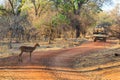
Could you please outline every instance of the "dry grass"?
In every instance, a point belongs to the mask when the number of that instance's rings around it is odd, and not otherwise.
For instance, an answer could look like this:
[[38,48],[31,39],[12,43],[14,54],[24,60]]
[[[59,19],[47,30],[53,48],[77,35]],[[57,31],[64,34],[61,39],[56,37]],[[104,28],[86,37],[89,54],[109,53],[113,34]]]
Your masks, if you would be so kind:
[[[63,48],[68,48],[78,46],[80,45],[85,41],[87,40],[83,39],[70,39],[66,40],[60,39],[55,39],[54,42],[53,40],[51,44],[48,44],[48,42],[39,42],[40,46],[40,47],[36,49],[36,51],[40,51],[51,50],[57,50]],[[35,46],[33,45],[37,42],[20,43],[13,43],[12,45],[12,49],[9,49],[8,47],[8,43],[4,41],[0,43],[0,57],[6,57],[16,55],[20,53],[19,47],[24,45],[25,46]]]
[[87,55],[82,56],[78,56],[75,60],[75,62],[76,62],[74,67],[78,69],[86,68],[85,69],[85,70],[88,69],[86,70],[99,69],[106,68],[107,67],[120,65],[120,56],[116,56],[114,55],[115,53],[120,54],[119,51],[120,53],[120,46],[119,45],[115,45],[117,46],[114,46],[108,49],[105,49],[101,51],[97,51],[93,53],[91,53]]
[[[120,57],[116,57],[115,58],[114,53],[119,53],[120,49],[120,46],[118,45],[116,46],[112,46],[111,48],[102,50],[103,51],[99,51],[82,56],[82,55],[75,58],[75,64],[76,65],[73,67],[77,69],[73,69],[77,72],[68,72],[56,70],[57,71],[47,70],[28,70],[30,71],[22,70],[1,70],[0,73],[0,79],[7,80],[7,79],[14,80],[18,79],[21,80],[21,79],[26,80],[31,80],[33,79],[40,80],[44,79],[42,80],[118,80],[120,79],[119,76],[120,70],[119,66],[117,67],[120,63]],[[79,45],[85,41],[80,40],[80,41],[81,42],[72,40],[68,41],[69,40],[65,41],[58,40],[54,42],[51,44],[46,43],[48,42],[44,42],[40,43],[41,45],[42,46],[35,51],[44,50],[57,49],[62,48],[66,48],[73,47]],[[13,49],[9,50],[8,49],[9,53],[15,52],[12,54],[15,55],[19,53],[19,49],[18,51],[19,46],[24,45],[32,46],[36,43],[22,43],[20,44],[13,44]],[[116,66],[116,67],[112,67],[112,66]],[[27,72],[27,75],[24,75],[26,74]],[[64,47],[63,45],[64,43]],[[3,49],[5,49],[4,47]],[[4,61],[3,63],[5,63]],[[23,74],[24,72],[25,74]]]

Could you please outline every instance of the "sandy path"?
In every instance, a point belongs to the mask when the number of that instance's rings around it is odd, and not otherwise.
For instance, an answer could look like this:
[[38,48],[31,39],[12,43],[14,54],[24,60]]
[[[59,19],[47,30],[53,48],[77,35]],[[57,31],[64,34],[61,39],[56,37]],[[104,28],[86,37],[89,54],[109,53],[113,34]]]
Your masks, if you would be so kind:
[[[114,72],[110,71],[112,75],[107,74],[106,73],[104,77],[102,74],[103,74],[104,73],[100,73],[94,72],[95,73],[90,73],[90,75],[87,73],[76,72],[66,71],[73,68],[74,66],[74,61],[78,55],[82,55],[83,56],[99,50],[101,49],[110,47],[114,45],[114,43],[112,42],[106,42],[108,43],[100,42],[86,42],[86,43],[78,47],[66,49],[56,50],[44,51],[34,52],[32,55],[32,62],[29,62],[29,54],[24,54],[23,57],[23,63],[19,63],[17,58],[19,57],[15,56],[14,56],[6,58],[0,59],[0,66],[4,68],[3,70],[1,67],[0,72],[0,80],[97,80],[96,77],[100,77],[102,75],[102,76],[103,77],[99,79],[101,80],[105,80],[107,79],[114,80],[114,79],[108,77],[112,76],[119,75],[119,73],[117,69],[114,73],[116,74],[112,74]],[[17,66],[17,67],[18,69],[8,69],[4,67],[6,66],[8,67],[13,66]],[[48,70],[49,68],[53,68],[55,70]],[[27,69],[20,69],[18,67],[23,68],[23,67]],[[30,69],[28,69],[26,68],[30,66],[31,66]],[[90,77],[93,75],[94,75],[94,77]],[[38,69],[35,68],[37,67]],[[46,71],[45,69],[46,67]],[[61,70],[58,70],[59,69]]]

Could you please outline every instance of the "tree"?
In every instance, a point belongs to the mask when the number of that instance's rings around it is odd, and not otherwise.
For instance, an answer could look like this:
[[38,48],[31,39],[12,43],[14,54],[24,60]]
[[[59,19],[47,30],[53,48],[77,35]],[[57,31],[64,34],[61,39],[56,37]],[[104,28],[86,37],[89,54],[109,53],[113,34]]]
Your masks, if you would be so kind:
[[[9,46],[11,48],[12,48],[11,44],[12,42],[12,38],[16,38],[19,37],[20,39],[20,37],[23,33],[24,32],[24,28],[20,23],[26,19],[26,15],[20,15],[22,10],[22,8],[25,2],[25,0],[8,0],[5,4],[5,6],[0,8],[0,9],[3,13],[2,16],[3,14],[2,18],[6,17],[6,21],[8,25],[9,24],[7,29],[7,33],[8,31],[10,33]],[[17,40],[18,42],[18,39]]]
[[[68,35],[67,31],[68,32],[70,33],[68,34],[77,35],[73,37],[79,38],[81,33],[82,34],[84,35],[89,27],[95,24],[97,19],[96,18],[97,14],[101,12],[101,7],[104,2],[107,2],[111,0],[7,0],[8,3],[4,6],[6,7],[0,7],[1,14],[8,17],[8,21],[9,27],[8,29],[12,30],[12,38],[17,38],[18,34],[22,36],[23,35],[30,37],[27,39],[29,39],[34,35],[30,34],[30,30],[34,28],[36,29],[34,34],[38,33],[37,32],[43,33],[45,32],[41,30],[47,29],[45,28],[47,27],[51,35],[55,33],[57,37],[57,34],[60,34],[59,35],[67,33]],[[28,26],[29,25],[25,25],[29,23],[30,25]],[[53,33],[52,32],[51,34],[52,30],[54,30]],[[28,23],[26,23],[27,21]],[[53,37],[52,35],[51,37]],[[19,31],[20,30],[22,31]],[[41,31],[43,32],[40,32]],[[25,32],[27,33],[24,33]]]
[[[25,0],[8,0],[7,2],[10,4],[11,8],[11,12],[15,15],[20,15],[21,11],[21,9],[23,6],[25,2]],[[5,8],[4,10],[6,10]]]
[[71,23],[70,25],[76,30],[76,38],[80,36],[80,32],[84,30],[81,29],[83,29],[81,23],[83,22],[79,20],[80,15],[82,12],[84,8],[84,6],[89,6],[87,7],[88,9],[88,10],[93,8],[90,7],[92,6],[88,4],[92,3],[96,6],[93,6],[97,9],[93,9],[97,12],[100,12],[101,11],[101,7],[104,2],[108,2],[112,0],[50,0],[53,1],[55,6],[59,13],[60,11],[60,13],[65,15],[70,19]]
[[111,31],[113,35],[114,36],[119,39],[119,45],[120,43],[120,10],[119,12],[120,8],[119,4],[117,4],[117,6],[112,10],[110,15],[113,16],[111,18],[113,19],[112,23],[113,25],[111,27]]
[[34,7],[35,15],[39,17],[44,11],[45,13],[45,9],[47,12],[47,9],[51,9],[47,7],[51,4],[49,1],[50,0],[31,0],[32,3]]

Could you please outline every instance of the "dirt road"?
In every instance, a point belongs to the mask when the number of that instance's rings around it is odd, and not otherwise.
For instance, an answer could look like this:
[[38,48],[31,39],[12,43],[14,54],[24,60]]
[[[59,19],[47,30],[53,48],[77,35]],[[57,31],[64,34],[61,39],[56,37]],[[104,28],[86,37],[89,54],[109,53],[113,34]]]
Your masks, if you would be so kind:
[[[80,46],[73,48],[64,49],[56,50],[43,51],[35,52],[32,55],[32,60],[30,63],[29,58],[29,54],[25,54],[22,56],[23,60],[23,62],[22,63],[18,62],[18,57],[16,56],[14,56],[6,58],[0,59],[0,67],[1,65],[0,72],[0,79],[3,80],[98,80],[98,79],[102,80],[106,80],[108,78],[107,76],[103,77],[101,77],[101,73],[95,72],[94,74],[92,73],[88,75],[88,73],[77,72],[76,70],[76,73],[74,68],[76,57],[80,55],[83,56],[90,54],[99,50],[100,50],[111,47],[111,46],[115,45],[115,43],[110,41],[106,42],[108,43],[100,42],[90,42],[90,41],[85,43]],[[110,74],[112,75],[116,75],[120,74],[120,68],[119,70],[117,67],[116,74]],[[118,78],[116,79],[109,79],[112,80],[119,80]],[[112,70],[108,70],[109,72]],[[109,73],[108,77],[110,75]],[[92,76],[94,77],[91,77]]]

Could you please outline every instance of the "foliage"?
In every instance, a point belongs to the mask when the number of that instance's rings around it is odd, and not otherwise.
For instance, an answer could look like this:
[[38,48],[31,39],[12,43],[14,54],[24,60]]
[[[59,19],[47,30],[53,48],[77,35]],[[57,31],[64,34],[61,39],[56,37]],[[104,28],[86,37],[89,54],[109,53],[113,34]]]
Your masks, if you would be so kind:
[[70,20],[69,22],[69,19],[67,19],[66,15],[60,14],[58,14],[52,18],[52,25],[55,26],[59,26],[63,24],[69,24]]
[[[34,35],[39,32],[41,34],[37,35],[39,34],[36,35],[41,37],[41,35],[42,33],[48,34],[47,31],[50,32],[49,36],[56,34],[57,34],[60,36],[69,32],[68,34],[76,35],[76,37],[80,37],[80,34],[84,34],[89,31],[88,30],[88,29],[99,23],[108,22],[113,22],[113,21],[109,16],[107,13],[102,12],[101,8],[102,4],[111,1],[109,0],[6,0],[8,1],[5,5],[4,7],[0,6],[0,14],[5,16],[9,17],[9,22],[7,22],[11,24],[8,25],[9,27],[14,26],[14,31],[13,30],[14,34],[19,34],[20,32],[14,32],[15,30],[16,30],[16,26],[18,27],[22,26],[26,32],[26,34],[22,34],[22,32],[21,35],[25,35],[27,34],[28,39],[32,38],[33,35],[31,34],[35,34]],[[29,32],[32,31],[32,33]],[[17,28],[20,29],[22,28]],[[65,30],[62,29],[64,28]],[[43,34],[42,36],[44,37]],[[47,30],[46,29],[47,26]]]
[[120,8],[119,4],[111,11],[110,16],[112,20],[111,33],[112,31],[113,36],[119,39],[119,44],[120,42],[120,10],[119,12]]

